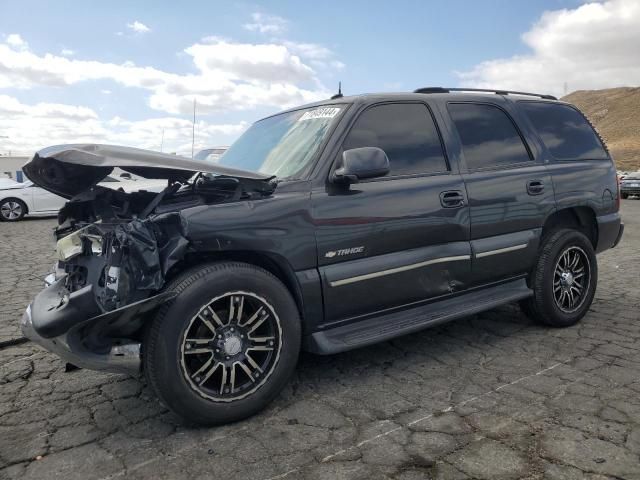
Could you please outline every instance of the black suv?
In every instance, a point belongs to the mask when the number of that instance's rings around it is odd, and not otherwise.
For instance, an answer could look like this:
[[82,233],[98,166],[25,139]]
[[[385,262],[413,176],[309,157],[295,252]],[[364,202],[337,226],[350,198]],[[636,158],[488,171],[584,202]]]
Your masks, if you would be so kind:
[[[615,246],[622,236],[616,170],[605,145],[579,110],[550,96],[507,92],[424,88],[411,93],[341,96],[274,115],[254,123],[215,164],[131,148],[100,145],[64,145],[40,150],[24,170],[31,181],[70,200],[60,211],[56,231],[58,260],[44,290],[33,301],[21,321],[25,335],[78,367],[138,374],[141,370],[164,403],[188,421],[209,424],[241,419],[261,409],[280,392],[294,370],[300,349],[326,355],[375,343],[510,302],[519,302],[527,315],[549,326],[572,326],[584,316],[593,300],[597,281],[596,253]],[[120,192],[96,185],[116,167],[147,178],[168,180],[162,192]]]

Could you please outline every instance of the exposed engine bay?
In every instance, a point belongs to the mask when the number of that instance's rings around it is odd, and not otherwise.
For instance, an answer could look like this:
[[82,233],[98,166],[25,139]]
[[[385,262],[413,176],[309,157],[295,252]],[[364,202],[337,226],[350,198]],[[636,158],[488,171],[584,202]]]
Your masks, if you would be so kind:
[[92,285],[97,305],[102,313],[113,310],[145,298],[163,286],[165,276],[171,267],[183,257],[189,245],[180,211],[186,208],[259,198],[272,192],[274,187],[261,181],[203,174],[197,174],[192,180],[181,182],[170,182],[164,190],[158,193],[144,191],[128,193],[95,186],[71,199],[59,212],[59,225],[55,230],[58,259],[56,267],[56,279],[65,276],[65,287],[70,293]]

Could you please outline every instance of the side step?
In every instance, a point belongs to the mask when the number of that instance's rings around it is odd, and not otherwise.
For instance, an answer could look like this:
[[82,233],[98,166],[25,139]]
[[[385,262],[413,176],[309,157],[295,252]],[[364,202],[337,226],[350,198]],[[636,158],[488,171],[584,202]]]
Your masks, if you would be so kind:
[[471,315],[508,303],[524,299],[533,295],[533,291],[527,287],[525,279],[519,279],[510,282],[469,292],[458,296],[403,310],[389,313],[311,334],[306,340],[306,350],[317,354],[331,354],[369,345],[411,333],[455,319]]

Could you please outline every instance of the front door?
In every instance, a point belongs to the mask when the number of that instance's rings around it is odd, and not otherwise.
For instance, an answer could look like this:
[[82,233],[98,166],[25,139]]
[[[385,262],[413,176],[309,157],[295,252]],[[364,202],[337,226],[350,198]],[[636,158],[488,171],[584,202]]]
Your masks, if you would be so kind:
[[34,208],[34,212],[53,212],[57,211],[64,206],[66,199],[41,188],[33,186],[30,189],[32,193],[32,199]]
[[344,150],[361,147],[378,147],[385,151],[390,161],[389,175],[348,186],[330,184],[315,189],[312,193],[312,215],[316,227],[318,262],[322,281],[326,324],[352,319],[459,291],[465,288],[470,275],[469,219],[464,184],[460,175],[449,166],[431,110],[424,102],[376,104],[361,112],[344,140],[338,159]]

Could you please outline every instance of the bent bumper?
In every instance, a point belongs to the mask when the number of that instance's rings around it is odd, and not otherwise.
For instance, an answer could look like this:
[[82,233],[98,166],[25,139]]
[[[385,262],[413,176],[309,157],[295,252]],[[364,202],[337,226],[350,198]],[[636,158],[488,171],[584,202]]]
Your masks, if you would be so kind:
[[165,292],[101,314],[97,310],[90,286],[72,293],[65,292],[61,281],[56,281],[40,292],[26,310],[21,321],[21,328],[24,335],[47,350],[53,352],[65,361],[81,368],[138,375],[141,368],[140,351],[141,343],[127,338],[132,330],[132,325],[141,325],[141,316],[174,297],[174,292]]
[[112,346],[109,352],[104,354],[98,354],[87,350],[77,345],[69,335],[65,334],[52,338],[46,338],[38,334],[33,326],[31,305],[29,305],[23,315],[21,322],[21,328],[23,335],[47,350],[57,355],[64,361],[79,367],[94,370],[105,371],[138,375],[141,369],[140,350],[140,343],[134,343]]

